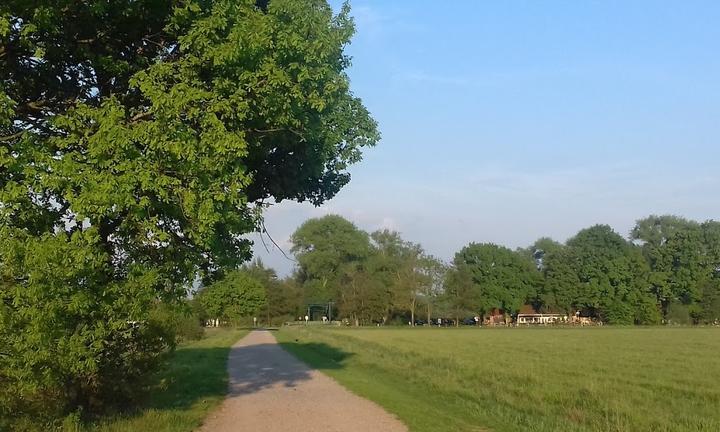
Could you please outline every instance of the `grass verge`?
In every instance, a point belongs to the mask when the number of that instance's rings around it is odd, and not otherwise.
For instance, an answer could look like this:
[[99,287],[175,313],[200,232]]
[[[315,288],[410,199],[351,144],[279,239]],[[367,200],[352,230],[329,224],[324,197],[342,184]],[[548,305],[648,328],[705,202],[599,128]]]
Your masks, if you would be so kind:
[[229,350],[234,343],[248,332],[244,330],[221,329],[208,329],[203,339],[181,345],[169,361],[169,365],[157,376],[155,388],[144,405],[133,414],[110,418],[87,429],[92,432],[138,432],[142,431],[163,432],[190,432],[198,427],[211,410],[219,406],[227,393],[227,371],[226,367]]

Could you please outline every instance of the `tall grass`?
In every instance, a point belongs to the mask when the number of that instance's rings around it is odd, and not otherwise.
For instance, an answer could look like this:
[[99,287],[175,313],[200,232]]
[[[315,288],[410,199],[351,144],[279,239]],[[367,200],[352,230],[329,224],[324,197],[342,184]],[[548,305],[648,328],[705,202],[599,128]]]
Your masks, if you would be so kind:
[[[285,348],[329,374],[355,392],[376,401],[398,416],[414,431],[450,430],[455,431],[493,430],[506,431],[720,431],[720,329],[706,328],[486,329],[300,329],[283,329],[278,336]],[[343,353],[339,364],[325,368],[328,353],[321,352],[324,346],[335,355]]]

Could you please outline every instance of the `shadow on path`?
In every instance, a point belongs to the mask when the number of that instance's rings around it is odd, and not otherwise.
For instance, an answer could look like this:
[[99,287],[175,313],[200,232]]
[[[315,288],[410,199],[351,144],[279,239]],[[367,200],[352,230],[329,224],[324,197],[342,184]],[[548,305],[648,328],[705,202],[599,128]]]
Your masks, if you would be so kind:
[[[200,431],[209,432],[236,432],[240,430],[274,432],[284,432],[312,425],[310,430],[322,432],[408,431],[403,424],[376,404],[352,393],[318,370],[339,369],[345,367],[345,360],[351,355],[323,343],[310,343],[286,341],[281,346],[269,331],[258,330],[252,332],[233,347],[229,357],[228,368],[230,379],[228,396],[221,407],[207,418]],[[315,358],[322,359],[322,365],[312,362],[315,368],[311,368],[292,354],[298,351],[309,352]]]
[[[304,352],[308,350],[318,353],[323,353],[327,360],[327,366],[323,365],[322,369],[337,369],[343,367],[342,361],[350,355],[328,345],[312,343],[291,344],[264,343],[254,345],[233,347],[230,353],[228,363],[230,376],[229,397],[254,393],[263,389],[280,385],[287,388],[294,388],[301,382],[311,379],[311,368],[296,359],[289,353],[301,347]],[[290,348],[286,345],[296,345]]]

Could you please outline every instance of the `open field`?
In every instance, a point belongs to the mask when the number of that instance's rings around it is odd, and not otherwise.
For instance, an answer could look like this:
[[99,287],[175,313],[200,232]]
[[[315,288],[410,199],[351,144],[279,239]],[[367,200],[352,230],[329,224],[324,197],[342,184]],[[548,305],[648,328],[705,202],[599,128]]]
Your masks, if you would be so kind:
[[135,414],[109,419],[88,430],[95,432],[130,432],[139,431],[166,432],[190,432],[197,428],[208,413],[219,405],[225,397],[227,389],[227,372],[226,368],[228,352],[234,343],[248,332],[244,330],[217,329],[207,329],[205,339],[181,345],[170,360],[169,365],[157,378],[155,391],[151,393],[147,402]]
[[719,431],[720,424],[720,328],[609,328],[566,329],[364,329],[286,328],[276,334],[284,348],[333,377],[356,393],[374,400],[399,417],[414,431],[470,431],[481,430],[516,431]]

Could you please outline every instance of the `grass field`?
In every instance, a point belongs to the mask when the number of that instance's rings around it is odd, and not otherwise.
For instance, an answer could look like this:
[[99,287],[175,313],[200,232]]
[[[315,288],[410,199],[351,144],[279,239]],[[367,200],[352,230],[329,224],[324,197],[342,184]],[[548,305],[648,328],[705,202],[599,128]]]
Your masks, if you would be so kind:
[[283,347],[315,367],[324,371],[353,391],[377,402],[404,421],[412,431],[481,431],[720,431],[720,329],[709,328],[604,328],[491,329],[326,329],[308,328],[284,329],[276,334]]
[[228,353],[231,345],[248,332],[245,330],[207,329],[205,339],[181,345],[170,360],[169,367],[156,377],[156,385],[147,402],[135,414],[109,419],[89,429],[94,432],[190,432],[199,426],[206,415],[224,399],[227,389],[227,374],[226,367]]

